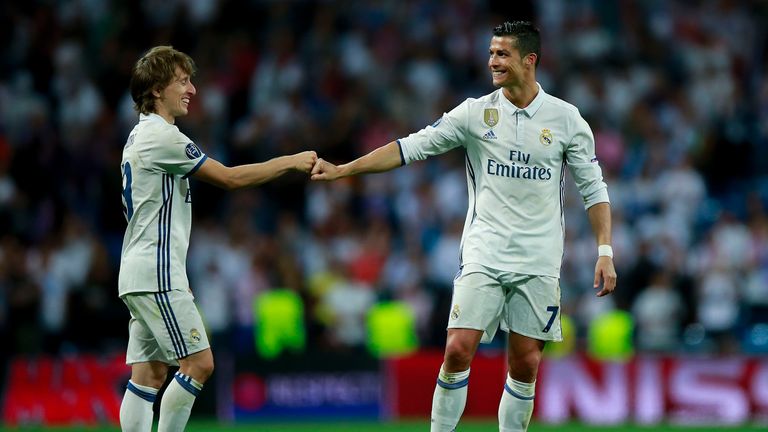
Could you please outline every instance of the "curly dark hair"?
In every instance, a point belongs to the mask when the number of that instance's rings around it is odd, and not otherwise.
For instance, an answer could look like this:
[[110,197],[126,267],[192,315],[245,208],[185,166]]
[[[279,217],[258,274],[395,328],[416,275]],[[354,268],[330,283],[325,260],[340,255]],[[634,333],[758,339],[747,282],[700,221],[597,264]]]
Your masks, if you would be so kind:
[[134,105],[134,109],[141,114],[148,114],[155,111],[155,102],[156,98],[153,94],[154,90],[162,90],[175,78],[177,65],[184,72],[192,76],[196,70],[194,62],[190,56],[169,46],[156,46],[145,53],[134,65],[130,82],[130,90]]
[[518,50],[522,56],[532,53],[537,56],[536,63],[538,67],[541,57],[540,53],[541,47],[539,30],[531,21],[513,21],[504,23],[493,28],[493,36],[510,36],[514,38]]

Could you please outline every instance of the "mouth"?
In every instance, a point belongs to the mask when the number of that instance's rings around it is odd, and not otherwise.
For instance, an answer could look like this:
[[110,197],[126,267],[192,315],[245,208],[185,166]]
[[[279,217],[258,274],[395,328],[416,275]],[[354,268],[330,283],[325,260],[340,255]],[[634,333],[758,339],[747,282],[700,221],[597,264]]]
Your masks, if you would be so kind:
[[182,103],[185,107],[189,107],[188,106],[190,102],[190,98],[186,97],[185,97],[183,98],[182,99]]
[[507,73],[505,71],[497,70],[493,70],[491,71],[493,79],[494,78],[498,78],[503,76]]

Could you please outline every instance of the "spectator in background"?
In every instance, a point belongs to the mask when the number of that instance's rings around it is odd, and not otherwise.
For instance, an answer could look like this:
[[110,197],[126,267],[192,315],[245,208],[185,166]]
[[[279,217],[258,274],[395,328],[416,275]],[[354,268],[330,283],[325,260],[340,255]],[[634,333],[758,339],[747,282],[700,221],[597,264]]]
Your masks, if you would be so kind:
[[[526,431],[532,414],[535,383],[545,341],[562,341],[558,315],[560,307],[560,269],[564,243],[561,194],[561,181],[567,164],[581,194],[599,247],[593,282],[599,297],[609,294],[615,289],[616,275],[612,260],[610,210],[607,191],[596,157],[592,132],[575,107],[545,93],[535,78],[540,56],[540,32],[531,22],[517,21],[495,27],[490,43],[488,64],[494,85],[501,89],[478,99],[469,99],[427,128],[381,147],[347,164],[336,166],[320,158],[312,171],[312,180],[332,180],[358,174],[383,172],[462,146],[466,152],[467,181],[471,197],[460,247],[459,272],[455,278],[444,361],[439,373],[432,406],[431,427],[432,432],[454,431],[465,407],[471,362],[480,342],[490,343],[499,326],[508,333],[508,373],[499,408],[499,427],[501,431]],[[438,255],[436,266],[446,265]]]
[[140,117],[125,145],[121,167],[123,178],[123,204],[127,225],[122,249],[119,282],[119,294],[131,313],[126,361],[132,370],[120,411],[120,422],[124,431],[151,431],[153,419],[153,402],[167,375],[170,365],[179,365],[179,370],[165,391],[161,403],[158,430],[163,431],[184,430],[196,397],[213,370],[213,358],[202,319],[195,305],[187,278],[186,259],[191,227],[191,194],[189,176],[195,177],[227,190],[254,186],[271,180],[293,169],[308,172],[317,159],[313,150],[277,158],[261,163],[227,167],[206,155],[174,125],[176,118],[187,114],[196,89],[191,80],[195,67],[193,60],[187,55],[168,46],[158,46],[148,51],[135,63],[130,85],[131,94]]
[[662,269],[653,273],[650,284],[639,293],[632,307],[632,312],[636,323],[635,333],[637,337],[637,345],[640,350],[651,352],[672,352],[677,349],[684,316],[684,305],[680,295],[673,286],[673,281],[668,272]]

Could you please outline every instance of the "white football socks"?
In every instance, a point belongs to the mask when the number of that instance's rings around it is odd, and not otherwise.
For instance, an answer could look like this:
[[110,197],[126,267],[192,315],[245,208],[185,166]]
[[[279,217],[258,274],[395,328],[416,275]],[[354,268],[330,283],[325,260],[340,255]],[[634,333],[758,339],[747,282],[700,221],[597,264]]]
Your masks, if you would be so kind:
[[500,432],[523,432],[527,430],[533,410],[535,390],[535,383],[525,383],[512,379],[508,374],[499,407],[499,428]]
[[153,419],[153,406],[159,389],[136,384],[129,380],[124,397],[122,401],[119,415],[120,419],[120,425],[123,432],[147,432],[151,431]]
[[450,373],[445,372],[442,366],[441,366],[433,398],[431,417],[431,432],[450,432],[454,431],[462,414],[466,404],[468,381],[470,369],[462,372]]
[[176,372],[174,378],[167,387],[161,400],[158,432],[184,431],[188,420],[196,397],[204,386],[190,377],[180,372]]

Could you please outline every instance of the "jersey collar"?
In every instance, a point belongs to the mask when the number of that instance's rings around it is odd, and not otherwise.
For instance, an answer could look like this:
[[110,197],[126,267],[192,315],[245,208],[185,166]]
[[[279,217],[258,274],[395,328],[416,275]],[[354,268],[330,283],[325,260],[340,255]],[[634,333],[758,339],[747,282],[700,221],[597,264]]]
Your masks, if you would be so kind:
[[166,120],[161,116],[155,113],[150,113],[148,114],[140,114],[140,122],[143,121],[159,121],[165,123],[163,124],[168,124]]
[[519,108],[510,102],[503,94],[502,90],[500,88],[500,97],[505,105],[506,105],[510,108],[515,112],[519,111],[526,115],[528,118],[532,118],[536,113],[543,103],[546,94],[539,83],[537,81],[538,92],[536,96],[530,104],[525,108]]

